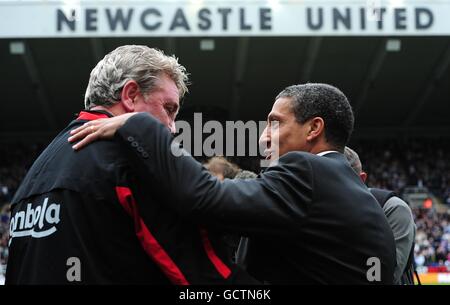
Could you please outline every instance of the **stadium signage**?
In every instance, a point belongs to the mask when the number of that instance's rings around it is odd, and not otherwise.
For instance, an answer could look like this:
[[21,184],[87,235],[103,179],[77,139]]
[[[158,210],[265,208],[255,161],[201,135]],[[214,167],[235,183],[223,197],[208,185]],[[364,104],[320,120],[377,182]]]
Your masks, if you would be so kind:
[[0,37],[98,37],[121,36],[258,36],[322,36],[343,35],[347,36],[396,35],[450,35],[450,2],[435,0],[422,1],[404,0],[393,6],[396,1],[366,0],[344,0],[262,1],[258,0],[244,1],[229,0],[225,1],[194,1],[190,0],[168,1],[111,1],[10,1],[0,2]]
[[[62,32],[65,28],[69,31],[75,32],[77,25],[81,25],[84,31],[89,32],[94,32],[99,30],[98,25],[98,18],[105,18],[107,30],[113,32],[120,28],[125,31],[129,31],[131,23],[138,23],[138,27],[143,31],[154,32],[164,29],[169,32],[179,33],[184,32],[191,32],[195,29],[201,31],[208,31],[212,29],[213,22],[217,22],[221,31],[228,32],[231,24],[236,24],[239,31],[250,31],[255,28],[258,30],[272,30],[272,13],[270,8],[258,8],[258,21],[255,23],[249,23],[247,16],[247,12],[245,8],[239,8],[234,15],[234,9],[227,7],[220,7],[213,11],[208,8],[203,8],[199,9],[193,21],[189,19],[184,8],[178,7],[167,19],[158,8],[149,7],[139,11],[133,8],[124,9],[120,8],[115,9],[105,8],[102,12],[94,8],[86,9],[82,12],[83,18],[77,18],[77,10],[70,10],[70,16],[66,15],[63,10],[57,9],[56,17],[57,31]],[[212,13],[216,15],[213,19]]]

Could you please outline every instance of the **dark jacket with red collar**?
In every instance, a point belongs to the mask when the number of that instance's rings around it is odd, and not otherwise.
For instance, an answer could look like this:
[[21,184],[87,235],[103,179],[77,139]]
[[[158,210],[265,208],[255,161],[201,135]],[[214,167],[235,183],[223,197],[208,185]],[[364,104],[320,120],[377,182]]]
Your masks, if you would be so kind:
[[[51,143],[33,164],[12,201],[9,262],[7,267],[6,284],[57,284],[72,283],[95,284],[122,283],[171,283],[175,284],[254,283],[253,279],[232,265],[225,255],[226,249],[211,238],[209,232],[184,219],[178,214],[168,209],[165,194],[151,191],[158,185],[158,177],[141,177],[129,162],[129,152],[116,141],[98,141],[76,153],[68,142],[69,132],[87,121],[110,116],[104,112],[82,112],[79,117],[68,125]],[[132,145],[141,151],[136,141]]]

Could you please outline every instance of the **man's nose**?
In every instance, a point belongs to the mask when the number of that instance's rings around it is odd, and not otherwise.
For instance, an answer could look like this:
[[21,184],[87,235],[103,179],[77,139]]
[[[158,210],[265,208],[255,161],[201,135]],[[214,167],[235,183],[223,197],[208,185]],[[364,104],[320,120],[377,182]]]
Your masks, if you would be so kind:
[[265,145],[270,146],[270,138],[269,129],[267,125],[266,127],[263,131],[260,137],[259,142],[260,146]]

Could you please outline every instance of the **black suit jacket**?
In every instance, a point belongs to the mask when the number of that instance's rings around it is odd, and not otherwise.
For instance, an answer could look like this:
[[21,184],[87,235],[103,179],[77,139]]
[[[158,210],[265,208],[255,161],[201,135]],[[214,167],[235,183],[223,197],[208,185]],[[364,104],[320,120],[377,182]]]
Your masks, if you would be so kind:
[[[336,153],[320,156],[302,152],[290,152],[281,157],[277,165],[269,168],[257,178],[252,180],[227,180],[221,182],[212,176],[187,153],[180,156],[180,152],[167,129],[155,119],[147,114],[142,113],[134,116],[116,133],[116,137],[125,143],[133,153],[132,161],[155,180],[154,187],[156,192],[163,192],[174,200],[167,200],[171,207],[185,217],[229,231],[251,237],[247,270],[258,279],[271,283],[368,284],[375,283],[392,284],[395,265],[395,246],[392,232],[382,210],[368,190],[351,168],[342,154]],[[368,281],[367,272],[374,276],[372,257],[379,261],[380,281]]]

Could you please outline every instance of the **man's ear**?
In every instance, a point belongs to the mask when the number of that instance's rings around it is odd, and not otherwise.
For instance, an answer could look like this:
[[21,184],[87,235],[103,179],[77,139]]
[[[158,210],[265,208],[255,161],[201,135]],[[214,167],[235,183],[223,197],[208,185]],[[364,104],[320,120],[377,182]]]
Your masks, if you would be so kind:
[[361,179],[364,183],[365,183],[367,179],[367,173],[363,171],[359,174]]
[[132,80],[129,80],[123,87],[121,94],[121,101],[123,106],[127,113],[128,112],[134,112],[135,108],[135,101],[136,97],[140,92],[139,86],[136,81]]
[[325,125],[324,120],[320,117],[315,117],[309,120],[309,128],[307,136],[306,140],[307,139],[308,141],[312,141],[318,138],[324,131]]

